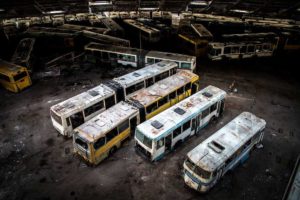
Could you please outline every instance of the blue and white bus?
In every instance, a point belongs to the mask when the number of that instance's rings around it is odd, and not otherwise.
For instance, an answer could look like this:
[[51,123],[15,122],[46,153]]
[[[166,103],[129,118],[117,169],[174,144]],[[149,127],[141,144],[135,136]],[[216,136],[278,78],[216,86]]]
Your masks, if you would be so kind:
[[244,162],[249,156],[250,151],[256,146],[254,145],[261,143],[263,139],[264,131],[266,124],[265,120],[259,118],[253,114],[248,112],[243,112],[238,116],[222,128],[197,146],[187,154],[187,158],[183,165],[183,175],[185,183],[190,187],[200,192],[206,192],[218,182],[218,181],[227,171],[232,170],[239,164]]
[[200,129],[209,123],[213,119],[220,116],[224,110],[224,104],[226,92],[214,86],[209,86],[175,105],[137,126],[135,133],[135,145],[138,152],[140,152],[152,161],[156,161],[160,159],[168,152],[174,149],[188,137],[199,133]]

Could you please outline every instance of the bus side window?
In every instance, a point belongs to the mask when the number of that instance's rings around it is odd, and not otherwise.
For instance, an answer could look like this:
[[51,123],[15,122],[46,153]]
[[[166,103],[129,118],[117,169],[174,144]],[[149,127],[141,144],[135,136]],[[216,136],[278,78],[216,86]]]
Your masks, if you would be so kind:
[[104,107],[103,102],[104,101],[101,101],[97,103],[93,105],[92,105],[84,110],[85,116],[88,116],[97,111],[98,111]]
[[183,127],[182,133],[183,132],[190,128],[190,122],[192,121],[188,120],[190,121],[185,122],[182,127]]
[[151,105],[147,106],[146,110],[148,114],[154,111],[158,108],[157,106],[157,102],[152,103]]
[[118,133],[117,128],[115,128],[113,129],[106,134],[106,139],[107,143],[111,140],[116,136],[118,135]]
[[191,83],[189,83],[185,85],[185,90],[186,92],[191,89]]
[[124,131],[129,128],[129,121],[127,120],[118,126],[118,130],[119,134],[123,132]]
[[169,94],[169,100],[177,98],[176,97],[176,91],[175,91]]
[[10,82],[10,78],[7,76],[3,74],[0,74],[0,80],[4,80],[5,81]]
[[252,137],[251,142],[253,142],[257,140],[258,140],[259,136],[260,138],[261,132],[260,131],[258,132]]
[[181,126],[177,128],[173,131],[173,138],[174,138],[181,134]]
[[231,52],[231,48],[229,47],[225,47],[224,50],[224,54],[230,54]]
[[146,87],[148,87],[154,84],[154,82],[153,78],[150,78],[146,80]]
[[95,150],[96,150],[100,148],[105,145],[105,137],[102,137],[98,139],[94,144],[95,145],[93,145]]
[[115,105],[115,100],[114,96],[110,96],[112,97],[107,97],[109,98],[105,99],[105,105],[106,109],[110,108],[111,106]]
[[184,93],[184,87],[182,87],[178,89],[177,92],[177,96],[178,96]]
[[217,109],[217,103],[213,104],[210,108],[210,113],[211,113]]
[[209,108],[205,109],[202,113],[202,119],[203,119],[207,116],[209,115]]
[[158,101],[158,107],[162,106],[168,102],[168,96],[166,96],[162,98]]

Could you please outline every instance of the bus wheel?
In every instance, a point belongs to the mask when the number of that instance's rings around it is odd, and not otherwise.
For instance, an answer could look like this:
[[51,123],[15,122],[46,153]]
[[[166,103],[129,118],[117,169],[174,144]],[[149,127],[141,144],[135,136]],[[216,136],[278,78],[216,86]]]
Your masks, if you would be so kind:
[[111,148],[109,152],[109,155],[112,155],[116,152],[117,148],[115,146]]

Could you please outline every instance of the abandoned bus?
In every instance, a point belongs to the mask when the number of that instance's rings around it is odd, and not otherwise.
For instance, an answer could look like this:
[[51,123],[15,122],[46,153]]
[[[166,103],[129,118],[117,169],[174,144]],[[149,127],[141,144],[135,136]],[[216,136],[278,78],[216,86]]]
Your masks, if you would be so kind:
[[93,117],[98,114],[102,112],[112,106],[116,104],[116,95],[114,90],[103,84],[100,85],[80,94],[73,97],[55,105],[50,108],[50,111],[52,123],[56,130],[61,134],[68,137],[71,137],[74,129]]
[[135,133],[135,145],[137,150],[152,161],[156,161],[160,159],[168,152],[172,150],[182,143],[187,137],[197,134],[205,126],[212,120],[220,116],[224,110],[224,105],[226,92],[214,86],[209,86],[191,96],[154,117],[137,126]]
[[34,38],[23,38],[19,43],[11,59],[11,62],[22,66],[26,67],[29,72],[30,72],[33,70],[32,65],[32,57],[31,57],[35,40]]
[[70,137],[72,135],[73,129],[110,107],[114,105],[118,102],[125,99],[127,95],[146,87],[147,87],[159,80],[157,77],[166,78],[176,73],[177,64],[173,62],[164,61],[138,70],[104,83],[98,86],[80,94],[53,106],[50,109],[51,116],[53,125],[62,135]]
[[265,120],[257,117],[253,114],[248,112],[243,112],[238,116],[226,125],[196,147],[187,154],[187,158],[183,164],[184,172],[184,182],[190,187],[201,192],[205,192],[215,185],[218,181],[227,171],[232,170],[239,164],[245,162],[249,156],[250,151],[254,148],[255,145],[261,143],[262,141],[266,124]]
[[138,109],[133,106],[125,102],[121,102],[103,112],[82,125],[75,129],[75,132],[73,136],[73,144],[75,153],[86,160],[88,162],[95,165],[100,163],[103,159],[107,157],[116,151],[121,145],[123,141],[129,137],[131,133],[139,122]]
[[178,68],[181,69],[187,69],[193,71],[195,70],[196,66],[196,57],[182,54],[173,53],[165,52],[154,51],[150,51],[146,54],[145,59],[145,61],[146,65],[147,65],[159,62],[163,60],[167,60],[175,62],[178,64]]
[[141,122],[152,117],[182,100],[198,91],[198,87],[199,76],[187,70],[182,70],[171,76],[165,79],[161,76],[156,78],[160,79],[164,79],[147,88],[143,89],[131,94],[131,95],[127,96],[127,100],[128,100],[140,110],[140,118]]
[[208,58],[212,60],[233,59],[239,59],[255,57],[269,57],[273,56],[274,51],[277,49],[279,38],[276,34],[272,33],[255,33],[251,34],[233,34],[223,35],[224,42],[213,42],[209,43]]
[[127,66],[136,67],[140,68],[146,65],[153,64],[162,61],[170,61],[178,63],[178,69],[188,69],[193,71],[196,67],[196,57],[187,55],[174,53],[154,51],[149,51],[138,49],[130,47],[124,48],[126,47],[115,46],[96,43],[90,43],[84,47],[85,49],[87,60],[94,63],[98,62],[114,66],[120,65]]
[[139,58],[141,57],[144,51],[135,48],[131,48],[116,46],[101,44],[92,42],[85,46],[85,51],[87,56],[87,60],[94,62],[98,62],[113,66],[121,65],[125,66],[136,67],[141,67],[145,64],[143,64],[143,59]]
[[183,26],[179,29],[178,34],[179,39],[183,49],[186,52],[197,57],[206,55],[207,48],[210,41],[212,41],[212,35],[203,25],[199,24],[193,24],[190,26]]
[[176,73],[177,65],[178,67],[177,63],[168,61],[161,61],[161,62],[153,64],[135,71],[114,79],[105,83],[103,83],[112,88],[116,91],[117,95],[117,98],[118,102],[125,99],[125,97],[143,88],[146,88],[152,85],[156,82],[160,80],[168,77],[171,76]]
[[144,24],[136,20],[132,19],[125,19],[124,22],[126,24],[131,28],[132,28],[133,32],[137,34],[140,34],[140,37],[144,40],[150,42],[158,42],[160,39],[160,31],[157,29]]
[[27,68],[11,63],[5,61],[0,59],[0,85],[1,85],[6,89],[12,92],[16,93],[21,91],[28,87],[32,84],[31,79],[27,70]]
[[299,155],[296,162],[295,166],[290,177],[290,179],[288,183],[283,197],[282,200],[299,200],[300,196],[300,160],[300,155]]

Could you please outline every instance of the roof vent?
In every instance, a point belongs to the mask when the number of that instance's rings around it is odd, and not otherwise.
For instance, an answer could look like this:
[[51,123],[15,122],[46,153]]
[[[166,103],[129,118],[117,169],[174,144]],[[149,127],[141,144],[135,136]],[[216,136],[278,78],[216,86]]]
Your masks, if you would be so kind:
[[142,76],[138,73],[135,72],[134,71],[133,76],[137,77]]
[[94,97],[100,94],[96,91],[94,90],[89,90],[88,93],[89,94]]
[[149,93],[152,95],[156,95],[156,92],[152,90],[149,90]]
[[181,108],[178,107],[174,109],[174,113],[175,112],[180,115],[183,115],[186,111]]
[[158,66],[163,67],[166,65],[163,63],[157,63]]
[[160,88],[165,90],[166,89],[168,88],[166,85],[162,84],[161,83]]
[[217,153],[221,153],[225,148],[225,147],[221,145],[221,144],[215,141],[211,141],[213,142],[208,143],[208,146]]
[[151,125],[157,129],[159,129],[163,127],[163,123],[162,125],[159,121],[155,120],[152,122],[151,121]]
[[213,96],[211,93],[207,92],[203,92],[202,95],[209,98]]
[[123,105],[121,107],[122,110],[126,111],[130,110],[129,109],[127,106]]

